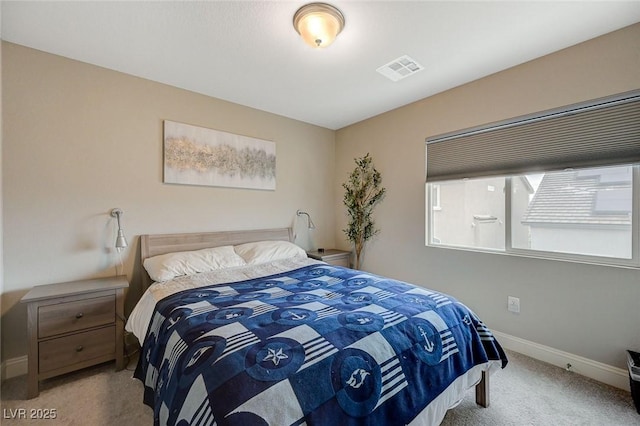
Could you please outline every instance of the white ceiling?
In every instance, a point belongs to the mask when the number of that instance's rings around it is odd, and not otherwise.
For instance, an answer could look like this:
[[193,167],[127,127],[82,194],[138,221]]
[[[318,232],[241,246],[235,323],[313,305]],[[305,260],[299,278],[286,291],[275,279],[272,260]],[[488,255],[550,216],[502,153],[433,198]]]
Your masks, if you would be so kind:
[[[85,1],[63,2],[2,1],[2,36],[4,40],[274,113],[332,129],[336,129],[640,21],[640,1],[541,1],[468,1],[353,1],[337,0],[330,2],[344,13],[346,26],[333,45],[325,49],[313,49],[305,45],[292,26],[292,17],[303,1],[237,1],[89,2]],[[409,55],[426,69],[395,83],[377,73],[376,69],[402,55]]]

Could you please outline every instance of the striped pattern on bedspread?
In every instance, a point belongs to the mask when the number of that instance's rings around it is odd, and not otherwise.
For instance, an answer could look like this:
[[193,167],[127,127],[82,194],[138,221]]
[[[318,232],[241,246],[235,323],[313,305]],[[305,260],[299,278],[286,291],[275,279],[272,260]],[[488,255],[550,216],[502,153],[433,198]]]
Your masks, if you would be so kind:
[[384,425],[408,423],[457,378],[476,365],[492,360],[502,360],[503,368],[507,362],[504,352],[491,333],[472,311],[450,296],[399,281],[345,268],[321,264],[307,266],[276,275],[234,283],[214,285],[177,293],[158,302],[148,330],[135,376],[145,384],[144,402],[154,409],[155,424],[188,425],[235,424],[242,425],[357,424]]

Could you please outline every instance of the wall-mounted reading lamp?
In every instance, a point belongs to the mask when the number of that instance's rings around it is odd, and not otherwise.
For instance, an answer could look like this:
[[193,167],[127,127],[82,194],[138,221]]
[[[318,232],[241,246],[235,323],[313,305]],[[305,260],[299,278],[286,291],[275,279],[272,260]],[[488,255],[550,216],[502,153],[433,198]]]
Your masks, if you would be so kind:
[[306,212],[299,210],[297,210],[297,216],[306,215],[308,220],[308,229],[314,229],[316,228],[309,214]]
[[111,216],[117,218],[118,231],[115,243],[115,247],[120,251],[122,249],[127,247],[128,245],[121,226],[120,218],[123,212],[120,208],[115,208],[111,210]]

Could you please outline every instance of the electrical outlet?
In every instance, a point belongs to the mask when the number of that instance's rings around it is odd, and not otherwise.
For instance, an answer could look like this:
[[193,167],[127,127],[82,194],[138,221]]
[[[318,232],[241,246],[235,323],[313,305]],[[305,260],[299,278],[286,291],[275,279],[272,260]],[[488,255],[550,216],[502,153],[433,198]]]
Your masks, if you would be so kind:
[[520,299],[516,297],[510,296],[508,296],[508,311],[515,313],[520,313]]

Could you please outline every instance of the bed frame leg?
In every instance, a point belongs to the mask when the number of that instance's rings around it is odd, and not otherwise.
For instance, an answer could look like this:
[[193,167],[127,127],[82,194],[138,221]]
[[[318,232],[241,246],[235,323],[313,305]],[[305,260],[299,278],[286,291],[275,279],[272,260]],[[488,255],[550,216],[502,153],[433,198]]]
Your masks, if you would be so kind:
[[481,406],[485,408],[489,407],[489,376],[487,371],[482,371],[482,377],[479,383],[475,386],[476,399],[476,403]]

